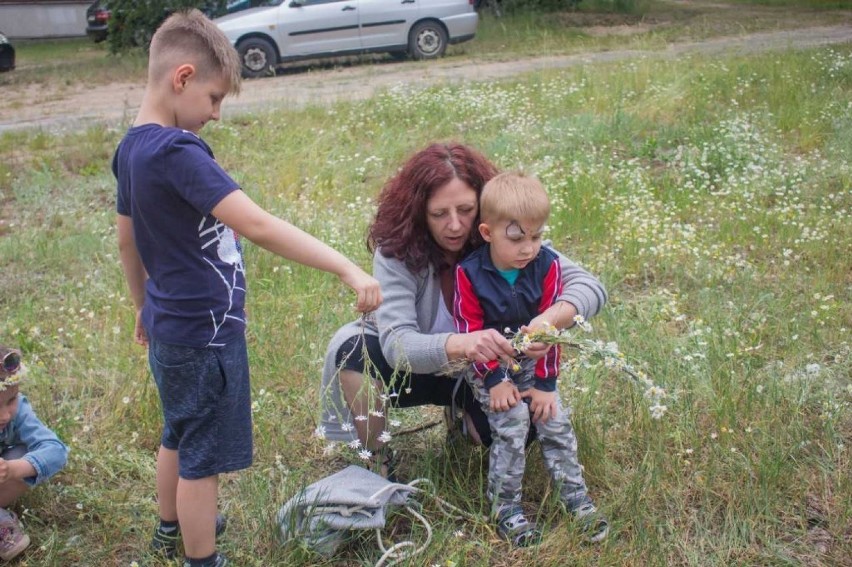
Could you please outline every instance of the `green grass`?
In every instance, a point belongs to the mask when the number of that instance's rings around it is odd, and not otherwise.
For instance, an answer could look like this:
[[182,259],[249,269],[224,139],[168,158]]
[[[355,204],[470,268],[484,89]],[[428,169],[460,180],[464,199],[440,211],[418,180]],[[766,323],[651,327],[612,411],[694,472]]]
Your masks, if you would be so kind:
[[[613,537],[601,547],[587,547],[556,507],[540,458],[532,452],[523,502],[549,530],[542,548],[512,551],[484,523],[448,521],[430,504],[424,511],[436,524],[435,543],[409,565],[843,565],[852,552],[850,490],[852,270],[852,46],[792,53],[632,62],[534,74],[509,81],[386,93],[367,101],[238,117],[203,131],[221,163],[255,200],[369,266],[363,240],[377,190],[405,157],[431,140],[460,139],[478,146],[504,168],[522,167],[542,177],[554,203],[549,235],[560,249],[601,277],[611,296],[592,336],[616,343],[671,394],[662,420],[651,420],[641,392],[599,366],[563,376],[560,392],[571,405],[591,493],[613,521]],[[114,231],[114,185],[108,162],[122,130],[101,125],[78,133],[17,132],[0,135],[0,341],[21,346],[30,369],[23,388],[39,414],[73,448],[69,465],[55,480],[29,494],[19,506],[34,544],[25,557],[28,565],[129,565],[142,557],[155,519],[154,454],[159,436],[159,407],[143,351],[130,342],[133,314],[118,263]],[[379,556],[368,537],[328,560],[276,544],[274,520],[276,509],[299,487],[358,459],[346,449],[324,456],[325,442],[312,436],[317,417],[319,376],[324,345],[338,326],[354,317],[350,295],[332,277],[296,266],[247,244],[256,459],[252,469],[222,479],[222,504],[232,521],[222,546],[236,565],[369,565]],[[472,513],[482,512],[487,452],[461,444],[445,444],[442,426],[394,440],[404,478],[429,477],[444,498]],[[429,421],[433,410],[394,411],[405,424]]]
[[818,10],[847,9],[852,8],[852,1],[848,0],[730,0],[735,3],[779,7],[800,8],[805,7]]
[[105,43],[95,43],[86,37],[73,39],[39,40],[16,40],[14,43],[16,51],[16,68],[14,72],[0,75],[0,86],[12,87],[30,85],[51,86],[60,88],[81,82],[93,87],[111,82],[130,81],[144,81],[148,56],[139,50],[116,56],[109,54]]
[[[847,23],[852,23],[852,12],[814,9],[823,5],[820,0],[793,2],[778,6],[768,6],[741,0],[731,0],[728,8],[710,0],[698,0],[688,3],[676,3],[666,0],[648,0],[636,3],[637,9],[628,13],[612,12],[607,3],[581,3],[578,10],[552,13],[523,11],[496,18],[489,12],[482,13],[475,41],[448,47],[448,56],[452,59],[494,60],[513,59],[522,56],[555,55],[619,49],[661,49],[671,42],[694,40],[768,30]],[[114,82],[145,83],[146,55],[140,49],[117,55],[110,54],[105,43],[94,44],[88,37],[62,40],[16,41],[17,71],[0,75],[0,87],[18,90],[36,86],[57,92],[38,91],[40,96],[61,96],[64,89],[82,84],[91,88]],[[387,56],[363,56],[363,63]],[[324,67],[341,60],[324,60],[318,64]],[[829,2],[828,7],[842,8],[834,3]],[[25,98],[13,103],[26,104]]]

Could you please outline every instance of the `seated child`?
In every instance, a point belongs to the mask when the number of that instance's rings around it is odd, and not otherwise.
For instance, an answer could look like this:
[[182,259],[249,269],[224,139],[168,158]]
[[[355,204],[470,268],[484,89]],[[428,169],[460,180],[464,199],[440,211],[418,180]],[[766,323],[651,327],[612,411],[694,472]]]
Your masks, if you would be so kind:
[[[489,420],[493,438],[490,454],[487,492],[500,535],[519,547],[538,543],[542,535],[534,524],[526,519],[520,506],[522,481],[525,467],[525,444],[532,419],[536,429],[546,466],[558,487],[561,502],[576,519],[581,520],[585,537],[594,542],[604,540],[609,526],[588,495],[577,453],[577,441],[569,418],[571,410],[562,406],[556,387],[560,361],[560,348],[555,346],[545,351],[540,348],[537,361],[522,353],[517,361],[474,362],[465,375]],[[460,333],[490,328],[513,334],[520,329],[533,331],[549,325],[542,314],[556,303],[562,291],[559,257],[554,251],[542,247],[542,235],[550,210],[547,194],[538,180],[518,173],[502,173],[485,184],[480,199],[480,234],[487,243],[470,254],[457,266],[454,312],[456,327]],[[528,398],[528,406],[520,401]]]
[[20,353],[0,344],[0,356],[2,363],[0,370],[0,558],[7,561],[19,555],[30,544],[30,538],[23,530],[17,516],[6,508],[10,506],[32,486],[42,483],[62,469],[66,463],[68,450],[58,437],[39,420],[26,397],[19,393],[19,383],[23,374]]

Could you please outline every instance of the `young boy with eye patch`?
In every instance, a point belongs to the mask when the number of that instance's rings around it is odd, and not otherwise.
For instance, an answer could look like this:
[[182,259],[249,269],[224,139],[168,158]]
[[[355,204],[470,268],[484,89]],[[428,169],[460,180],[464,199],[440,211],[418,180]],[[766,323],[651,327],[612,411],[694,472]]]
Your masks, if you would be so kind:
[[[562,406],[556,387],[560,361],[560,347],[552,346],[549,350],[536,349],[537,356],[520,353],[515,367],[497,360],[472,364],[465,376],[488,417],[492,432],[487,492],[500,535],[517,546],[535,545],[541,540],[541,531],[526,518],[520,505],[525,461],[525,444],[531,423],[535,426],[546,466],[558,487],[561,502],[580,523],[586,538],[594,543],[603,540],[609,531],[607,521],[597,510],[588,494],[577,455],[577,442],[570,420],[570,409]],[[464,332],[491,329],[513,334],[520,329],[530,332],[549,326],[542,315],[563,292],[559,254],[542,244],[542,235],[551,209],[547,195],[538,179],[515,172],[506,172],[495,177],[484,186],[480,199],[480,232],[486,244],[467,256],[456,268],[454,314],[457,331]]]

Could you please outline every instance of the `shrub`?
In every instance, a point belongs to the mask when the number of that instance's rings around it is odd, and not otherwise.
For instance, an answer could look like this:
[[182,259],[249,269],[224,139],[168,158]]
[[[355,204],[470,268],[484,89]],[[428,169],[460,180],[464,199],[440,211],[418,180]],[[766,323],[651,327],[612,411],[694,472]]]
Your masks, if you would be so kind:
[[114,53],[122,52],[134,48],[140,48],[147,49],[153,35],[157,28],[167,16],[177,10],[191,8],[199,8],[211,18],[226,12],[226,0],[148,0],[141,2],[133,0],[111,0],[109,4],[111,12],[108,38],[110,51]]

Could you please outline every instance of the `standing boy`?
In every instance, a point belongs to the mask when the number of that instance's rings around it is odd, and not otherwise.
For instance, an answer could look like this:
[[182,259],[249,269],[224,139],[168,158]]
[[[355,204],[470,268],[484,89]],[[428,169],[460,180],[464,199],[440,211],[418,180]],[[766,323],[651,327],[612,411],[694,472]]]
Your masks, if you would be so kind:
[[[520,505],[522,480],[525,467],[525,445],[531,421],[535,424],[545,463],[559,489],[560,500],[575,518],[582,521],[584,532],[591,541],[602,541],[608,532],[607,522],[597,511],[588,494],[577,455],[577,441],[572,428],[569,409],[562,406],[556,387],[560,361],[560,348],[554,345],[536,360],[521,355],[517,366],[496,361],[472,364],[466,376],[488,417],[492,432],[487,493],[500,534],[518,547],[536,544],[542,535],[533,523],[527,520]],[[454,312],[457,331],[464,332],[492,329],[513,334],[519,330],[533,331],[549,325],[542,314],[554,305],[562,290],[559,256],[548,248],[542,248],[542,236],[550,211],[547,194],[538,180],[516,173],[502,173],[485,184],[480,199],[480,232],[486,244],[467,256],[457,267]],[[522,397],[529,399],[529,406],[521,401]]]
[[240,64],[236,52],[222,32],[198,10],[174,13],[157,29],[150,46],[147,87],[136,120],[119,145],[113,160],[113,171],[117,179],[117,225],[121,260],[137,313],[135,340],[148,345],[149,363],[159,391],[165,423],[157,459],[157,487],[160,521],[151,546],[170,557],[176,555],[178,532],[182,535],[187,567],[226,566],[226,558],[216,552],[218,474],[247,468],[253,462],[249,378],[245,333],[245,271],[237,233],[282,257],[335,274],[357,292],[357,308],[364,312],[375,309],[382,300],[378,282],[332,248],[258,207],[216,163],[211,150],[197,135],[207,121],[218,120],[223,97],[240,89]]

